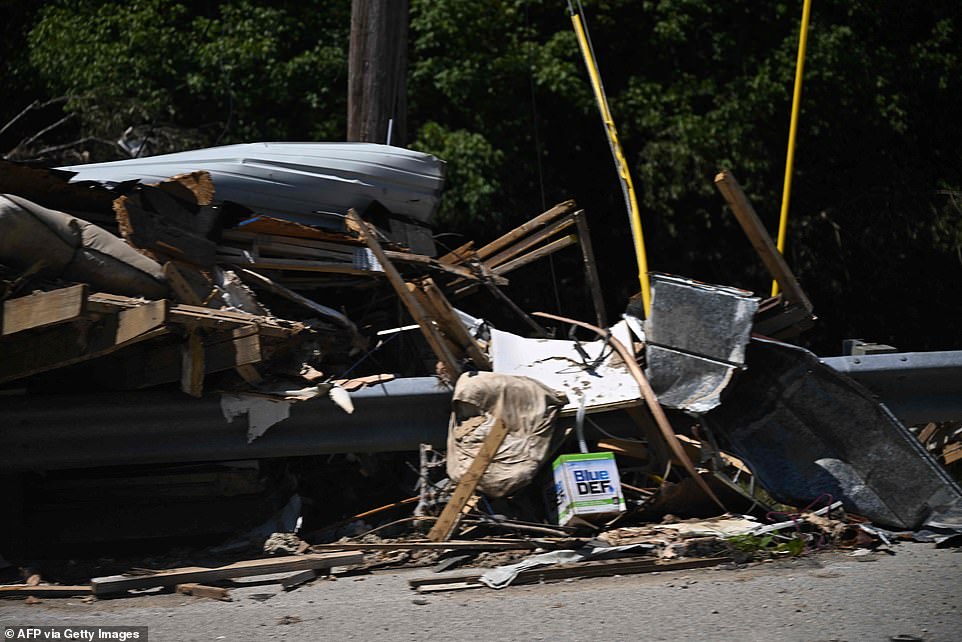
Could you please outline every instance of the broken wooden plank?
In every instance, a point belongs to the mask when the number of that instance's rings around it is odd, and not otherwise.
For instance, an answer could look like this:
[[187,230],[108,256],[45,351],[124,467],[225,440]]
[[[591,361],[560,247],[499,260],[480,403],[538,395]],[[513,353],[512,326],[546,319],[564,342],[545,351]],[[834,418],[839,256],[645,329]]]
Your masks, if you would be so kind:
[[313,569],[308,569],[285,577],[278,580],[278,581],[286,592],[294,589],[317,578],[319,573]]
[[459,581],[433,585],[426,585],[417,587],[418,593],[427,593],[453,591],[482,588],[485,586],[479,581]]
[[776,280],[783,292],[785,299],[803,306],[810,313],[814,308],[801,288],[783,256],[768,233],[750,202],[732,173],[727,171],[721,171],[714,179],[716,186],[734,213],[743,230],[772,277]]
[[484,264],[491,269],[503,264],[543,242],[560,232],[575,224],[574,215],[568,215],[560,220],[553,223],[544,229],[523,238],[495,255],[484,260]]
[[[184,371],[180,345],[164,342],[133,348],[115,356],[109,366],[108,376],[123,383],[127,390],[181,381]],[[209,333],[203,338],[203,374],[207,375],[232,369],[237,370],[246,366],[252,366],[262,361],[263,357],[259,334],[253,331],[253,326],[242,326],[225,332]],[[249,372],[240,374],[254,374]]]
[[323,240],[266,233],[257,233],[249,231],[236,229],[223,231],[221,237],[225,240],[251,244],[262,247],[266,243],[273,243],[282,244],[290,248],[306,248],[326,251],[339,256],[343,260],[352,261],[355,252],[363,249],[363,244],[354,238],[347,237],[337,240]]
[[201,397],[203,393],[203,382],[205,374],[204,353],[204,346],[199,330],[192,329],[181,347],[181,369],[180,386],[182,391],[194,397]]
[[[256,325],[263,336],[285,338],[304,330],[304,326],[299,323],[264,317],[240,311],[220,310],[182,304],[169,305],[168,318],[170,323],[209,328],[226,330],[241,326]],[[95,293],[88,296],[87,312],[110,314],[143,305],[146,300],[103,293]]]
[[457,364],[462,364],[466,357],[466,353],[464,348],[454,341],[451,335],[445,332],[443,327],[439,318],[439,312],[434,308],[433,304],[428,298],[424,291],[418,287],[418,285],[412,282],[404,282],[409,293],[418,303],[439,334],[440,339],[446,349],[454,358]]
[[535,230],[549,223],[555,219],[574,210],[576,205],[572,199],[557,205],[498,238],[476,251],[477,257],[482,260],[494,254]]
[[0,585],[0,598],[25,598],[29,596],[53,598],[58,597],[69,597],[81,595],[90,595],[94,592],[90,585],[38,585],[16,584],[14,585]]
[[221,601],[232,601],[228,588],[211,586],[195,583],[184,583],[176,585],[175,589],[177,593],[191,596],[215,599]]
[[308,554],[246,561],[219,567],[208,568],[202,567],[190,567],[170,569],[142,575],[118,575],[94,578],[90,581],[94,594],[101,595],[132,590],[196,582],[201,583],[243,577],[299,571],[309,569],[321,569],[363,563],[363,554],[351,552],[340,553]]
[[248,260],[241,260],[237,257],[218,255],[219,262],[256,269],[301,271],[373,277],[381,277],[385,274],[380,271],[354,268],[352,264],[344,263],[325,262],[297,259],[259,258]]
[[348,225],[359,235],[381,264],[385,274],[400,299],[419,327],[437,357],[447,371],[448,375],[452,380],[456,380],[460,375],[462,371],[460,364],[447,348],[441,335],[416,298],[409,292],[403,279],[386,255],[376,237],[376,233],[360,217],[355,210],[351,209],[347,216]]
[[462,510],[473,494],[481,478],[500,447],[505,437],[509,431],[509,427],[499,419],[495,419],[487,435],[481,445],[471,464],[459,481],[448,503],[435,523],[428,535],[428,539],[437,542],[447,540],[459,521]]
[[167,323],[168,303],[165,299],[147,302],[139,306],[122,310],[118,314],[118,319],[115,342],[119,344],[128,342],[139,336],[163,327]]
[[279,284],[267,277],[251,270],[240,268],[237,274],[241,279],[256,287],[260,287],[300,305],[305,308],[314,312],[327,319],[333,320],[345,327],[356,331],[355,327],[348,317],[339,311],[311,300]]
[[[572,578],[578,578],[684,570],[714,566],[731,561],[730,557],[713,557],[711,558],[691,558],[669,561],[663,561],[653,558],[634,558],[577,562],[528,569],[521,571],[511,585],[535,583]],[[419,591],[452,584],[457,585],[464,583],[480,588],[486,586],[480,582],[481,573],[475,572],[442,576],[409,579],[409,585]],[[457,589],[468,587],[456,586]]]
[[568,235],[551,242],[527,254],[496,267],[492,268],[492,272],[500,276],[502,276],[521,267],[529,264],[567,247],[578,243],[577,235]]
[[[428,256],[411,253],[395,251],[385,251],[385,255],[393,261],[403,263],[418,264],[431,269],[447,273],[465,279],[473,281],[477,281],[479,277],[472,269],[463,266],[443,263]],[[505,277],[498,275],[492,273],[491,278],[499,285],[507,285],[508,281]]]
[[449,265],[462,263],[473,256],[474,242],[469,240],[468,242],[446,254],[438,258],[438,261]]
[[489,550],[493,551],[514,550],[533,550],[543,546],[543,542],[537,542],[529,540],[497,541],[473,540],[450,540],[441,542],[435,541],[414,541],[363,543],[338,543],[311,545],[311,551],[320,552],[344,550],[357,551],[428,550]]
[[160,183],[154,185],[154,186],[176,198],[201,206],[210,205],[213,201],[215,191],[213,180],[208,172],[203,170],[175,175]]
[[577,234],[585,270],[585,280],[592,299],[596,314],[597,326],[602,327],[608,327],[607,319],[600,278],[598,273],[587,219],[583,211],[579,210],[573,214],[578,230]]
[[488,357],[481,349],[477,342],[470,334],[457,313],[432,279],[426,278],[419,283],[419,287],[425,294],[436,314],[435,318],[443,330],[465,353],[474,363],[477,368],[483,370],[491,370],[492,366]]
[[948,466],[958,461],[962,460],[962,443],[955,442],[946,446],[942,453],[942,457],[945,465]]
[[39,292],[26,296],[4,301],[2,308],[2,337],[27,330],[46,327],[75,320],[85,313],[88,286],[82,284],[45,292]]
[[90,322],[83,320],[70,324],[53,326],[26,335],[22,335],[4,345],[4,358],[0,360],[0,383],[20,379],[43,372],[76,364],[85,361],[105,356],[134,344],[158,338],[170,332],[164,326],[137,336],[121,343],[116,343],[117,315],[110,315],[96,321]]
[[215,264],[216,244],[194,231],[195,225],[195,215],[182,203],[165,191],[146,185],[140,185],[134,193],[117,198],[113,205],[121,235],[133,246],[147,251],[209,268]]
[[616,454],[642,460],[649,460],[651,456],[647,445],[641,442],[626,439],[606,438],[596,443],[598,449],[604,451],[610,451]]
[[[365,250],[354,245],[343,245],[327,241],[282,237],[237,231],[226,231],[223,237],[229,240],[252,242],[253,260],[258,263],[275,261],[276,260],[263,254],[277,254],[298,259],[326,259],[342,262],[347,266],[354,267],[358,252]],[[404,263],[423,266],[429,269],[443,272],[469,280],[476,280],[477,276],[471,269],[456,264],[443,262],[426,255],[385,249],[384,254],[396,263]],[[508,280],[503,277],[495,277],[499,285],[506,285]],[[229,249],[222,246],[219,251]]]
[[[167,261],[163,267],[164,274],[173,293],[178,302],[190,305],[203,306],[211,293],[212,288],[197,270],[193,270],[185,264],[173,261]],[[202,286],[201,279],[205,282]]]

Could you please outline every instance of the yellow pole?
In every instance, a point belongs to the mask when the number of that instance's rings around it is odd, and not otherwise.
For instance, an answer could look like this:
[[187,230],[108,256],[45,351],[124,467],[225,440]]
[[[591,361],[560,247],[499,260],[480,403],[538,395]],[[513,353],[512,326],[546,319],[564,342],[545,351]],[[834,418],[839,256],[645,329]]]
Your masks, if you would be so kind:
[[618,139],[615,125],[610,113],[608,103],[601,83],[598,69],[587,40],[580,16],[572,11],[571,19],[591,82],[602,119],[605,126],[612,153],[621,182],[625,200],[628,210],[644,310],[646,318],[650,310],[650,288],[645,247],[638,206],[628,166]]
[[[794,154],[801,95],[802,81],[806,49],[811,4],[811,0],[804,0],[796,67],[787,154],[777,242],[777,250],[784,255],[794,158]],[[771,294],[773,298],[779,291],[778,282],[773,280]]]

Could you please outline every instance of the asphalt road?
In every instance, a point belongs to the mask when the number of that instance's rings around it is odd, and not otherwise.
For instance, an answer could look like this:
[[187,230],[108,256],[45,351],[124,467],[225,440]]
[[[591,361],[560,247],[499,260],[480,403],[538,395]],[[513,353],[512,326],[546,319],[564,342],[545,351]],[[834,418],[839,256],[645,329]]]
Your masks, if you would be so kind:
[[879,554],[863,557],[827,553],[733,569],[700,569],[512,587],[499,591],[487,589],[419,595],[408,587],[407,579],[432,574],[428,568],[314,582],[287,593],[266,578],[253,578],[232,591],[233,603],[171,594],[144,595],[84,603],[79,599],[46,599],[35,605],[10,600],[0,602],[0,625],[147,625],[151,642],[182,640],[459,640],[575,640],[822,641],[833,640],[862,641],[899,639],[954,642],[962,640],[962,549],[939,550],[928,544],[899,544],[894,555]]

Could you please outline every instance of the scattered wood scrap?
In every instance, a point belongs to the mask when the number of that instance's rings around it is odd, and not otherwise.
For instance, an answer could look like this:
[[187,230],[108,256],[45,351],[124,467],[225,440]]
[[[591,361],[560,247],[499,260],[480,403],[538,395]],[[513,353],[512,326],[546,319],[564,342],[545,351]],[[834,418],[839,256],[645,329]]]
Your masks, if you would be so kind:
[[[693,558],[674,561],[662,561],[651,558],[636,558],[579,562],[522,570],[511,584],[527,584],[561,580],[571,578],[597,577],[618,575],[694,569],[714,566],[731,561],[729,557],[713,557],[709,558]],[[434,577],[417,578],[409,580],[409,585],[420,593],[479,588],[486,587],[480,581],[481,573],[475,571],[465,573]]]
[[410,291],[404,280],[386,255],[377,238],[373,227],[361,219],[357,212],[351,209],[346,218],[349,227],[361,237],[380,263],[393,288],[413,319],[417,322],[426,340],[451,379],[455,381],[462,372],[462,366],[447,344],[445,338],[418,299]]
[[456,526],[461,514],[462,510],[470,499],[481,478],[500,447],[510,429],[501,419],[495,419],[488,434],[485,438],[471,464],[459,481],[447,504],[428,535],[429,541],[442,542],[448,539]]
[[279,582],[285,591],[291,591],[307,583],[312,581],[318,577],[318,571],[313,569],[310,569],[298,572],[280,579]]
[[194,567],[179,568],[138,575],[118,575],[94,578],[90,581],[95,595],[102,595],[132,590],[191,583],[209,582],[244,577],[315,569],[323,569],[361,563],[363,559],[363,554],[351,552],[335,552],[331,553],[301,555],[246,561],[214,568]]
[[22,599],[30,596],[51,598],[60,597],[69,597],[87,595],[91,595],[93,591],[92,587],[88,585],[43,585],[17,584],[15,585],[0,585],[0,598],[9,598]]
[[199,597],[214,599],[220,601],[233,601],[227,588],[211,586],[194,583],[185,583],[176,585],[175,589],[177,593]]
[[487,550],[495,551],[514,550],[532,550],[544,547],[545,541],[519,540],[506,541],[502,540],[450,540],[442,542],[430,541],[411,541],[367,543],[337,543],[312,545],[311,550],[315,552],[340,551],[379,551],[412,550]]

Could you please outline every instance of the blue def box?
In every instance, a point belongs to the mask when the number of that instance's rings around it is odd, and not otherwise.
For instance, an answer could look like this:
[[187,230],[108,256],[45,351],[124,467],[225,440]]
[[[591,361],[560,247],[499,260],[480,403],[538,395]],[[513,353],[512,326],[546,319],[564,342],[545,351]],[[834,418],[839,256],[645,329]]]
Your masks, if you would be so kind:
[[554,482],[554,494],[559,525],[566,525],[575,517],[590,519],[594,517],[612,517],[624,511],[626,507],[620,483],[620,479],[612,452],[596,452],[561,455],[553,462]]

